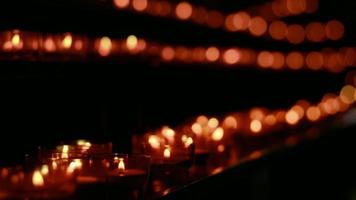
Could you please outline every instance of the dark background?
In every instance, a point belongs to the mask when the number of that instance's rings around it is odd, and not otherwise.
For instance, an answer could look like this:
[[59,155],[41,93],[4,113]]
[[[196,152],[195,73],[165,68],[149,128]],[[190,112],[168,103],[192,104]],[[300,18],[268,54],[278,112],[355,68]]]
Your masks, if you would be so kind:
[[[337,92],[343,85],[346,72],[335,74],[324,72],[290,71],[273,71],[250,68],[244,69],[220,69],[215,66],[182,66],[178,64],[169,65],[142,59],[127,60],[107,60],[68,62],[40,62],[0,61],[0,159],[13,161],[23,158],[24,153],[34,152],[39,145],[50,145],[79,138],[85,138],[105,141],[113,140],[117,151],[130,152],[130,136],[135,133],[140,133],[167,124],[173,126],[199,114],[218,115],[231,111],[247,109],[254,106],[267,106],[271,108],[285,108],[300,99],[306,99],[316,103],[326,92]],[[93,37],[105,35],[115,38],[121,38],[131,34],[158,41],[175,44],[196,45],[210,45],[252,47],[250,48],[287,51],[292,50],[316,50],[326,47],[350,46],[354,44],[355,31],[354,27],[356,2],[344,0],[320,2],[320,11],[315,14],[285,18],[287,22],[296,22],[304,24],[312,20],[325,21],[332,19],[338,19],[344,22],[346,29],[345,39],[339,42],[327,42],[320,44],[307,43],[292,46],[284,42],[278,42],[263,38],[256,38],[240,33],[227,33],[220,30],[214,30],[183,22],[140,15],[114,9],[110,1],[84,0],[49,0],[17,1],[9,0],[0,5],[0,30],[15,29],[45,32],[71,32],[89,35]],[[224,11],[234,11],[258,4],[264,1],[250,0],[239,1],[221,0],[192,1],[193,3]]]

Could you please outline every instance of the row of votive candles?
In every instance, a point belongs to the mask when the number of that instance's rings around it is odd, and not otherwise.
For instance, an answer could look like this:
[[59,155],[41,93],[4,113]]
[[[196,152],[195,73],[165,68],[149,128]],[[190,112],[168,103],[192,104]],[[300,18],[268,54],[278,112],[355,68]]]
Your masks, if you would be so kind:
[[26,161],[21,167],[0,167],[0,199],[86,199],[90,198],[99,199],[114,199],[118,198],[129,199],[137,199],[139,195],[143,195],[144,189],[148,176],[150,164],[150,157],[145,155],[120,154],[112,153],[111,143],[103,144],[93,144],[87,141],[80,140],[77,144],[59,146],[54,150],[48,152],[44,152],[39,156]]
[[305,100],[300,100],[288,109],[273,110],[269,110],[265,108],[254,108],[246,112],[234,113],[218,118],[213,117],[209,118],[203,115],[199,116],[193,120],[174,129],[165,126],[157,130],[149,132],[143,136],[135,136],[133,139],[134,152],[146,153],[152,155],[152,159],[153,163],[171,162],[184,161],[189,160],[194,156],[207,154],[222,153],[231,146],[234,137],[254,137],[284,130],[287,128],[298,128],[300,124],[306,125],[320,122],[330,117],[346,111],[356,102],[355,73],[349,73],[348,76],[352,83],[341,88],[339,94],[334,94],[328,93],[324,95],[320,102],[313,104]]

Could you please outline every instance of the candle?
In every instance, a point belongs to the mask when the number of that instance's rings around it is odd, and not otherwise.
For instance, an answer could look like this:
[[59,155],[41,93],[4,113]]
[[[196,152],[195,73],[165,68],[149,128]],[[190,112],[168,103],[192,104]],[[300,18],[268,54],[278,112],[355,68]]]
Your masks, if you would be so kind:
[[171,156],[171,151],[169,145],[166,145],[164,150],[163,155],[165,159],[169,159]]
[[8,31],[0,33],[0,52],[2,51],[6,54],[8,54],[3,58],[8,59],[20,59],[31,60],[35,58],[35,56],[38,56],[38,51],[40,38],[40,34],[39,33],[35,33],[17,30],[11,30],[13,31]]
[[41,171],[36,170],[33,174],[32,178],[32,182],[35,187],[43,187],[44,185],[44,181],[43,177],[40,172]]
[[[188,161],[192,161],[194,152],[194,142],[193,138],[186,134],[182,134],[178,131],[172,129],[166,126],[153,133],[147,134],[141,137],[133,137],[134,152],[142,152],[151,156],[152,158],[152,164],[156,165],[169,164],[169,165],[183,163]],[[137,144],[142,144],[143,148],[141,151],[141,146]]]
[[43,165],[30,172],[26,172],[19,168],[11,168],[7,169],[7,174],[0,179],[0,195],[5,197],[5,199],[60,199],[69,197],[74,192],[75,188],[74,181],[73,177],[69,177],[63,176],[59,170],[55,170],[51,169],[48,165]]
[[126,162],[124,157],[114,157],[114,166],[118,166],[108,172],[108,174],[107,181],[116,185],[125,185],[131,187],[138,187],[143,186],[146,180],[147,176],[147,171],[144,170],[139,168],[140,167],[142,168],[142,166],[128,166],[128,157],[126,157]]

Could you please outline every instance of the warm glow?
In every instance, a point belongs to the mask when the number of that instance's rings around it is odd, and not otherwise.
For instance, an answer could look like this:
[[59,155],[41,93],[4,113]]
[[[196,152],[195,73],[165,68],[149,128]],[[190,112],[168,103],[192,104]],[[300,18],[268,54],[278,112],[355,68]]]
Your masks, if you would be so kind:
[[326,34],[329,39],[334,40],[340,40],[344,35],[345,29],[343,24],[339,21],[335,20],[332,20],[328,22],[326,26]]
[[148,142],[151,146],[151,147],[155,149],[159,149],[160,147],[160,138],[158,136],[154,135],[150,135],[148,141]]
[[144,11],[147,7],[148,3],[147,0],[133,0],[132,2],[132,6],[135,10],[140,11]]
[[164,158],[170,158],[171,157],[171,153],[170,148],[168,145],[166,145],[163,153]]
[[186,61],[191,55],[188,49],[188,48],[182,46],[178,46],[180,47],[177,47],[175,53],[176,51],[175,55],[177,59],[184,61]]
[[203,62],[205,59],[205,52],[206,52],[204,48],[200,47],[196,47],[198,48],[194,48],[192,52],[192,56],[194,61],[201,62]]
[[226,128],[236,129],[238,124],[237,125],[237,121],[235,117],[231,116],[227,116],[224,121],[223,123]]
[[339,72],[343,69],[343,65],[345,65],[341,63],[342,61],[339,54],[336,52],[331,52],[325,51],[324,57],[325,61],[324,63],[326,68],[331,71],[334,72]]
[[316,121],[320,119],[321,115],[321,113],[320,109],[316,106],[311,106],[313,107],[309,107],[307,110],[306,115],[308,119],[308,120],[312,121]]
[[81,159],[74,159],[74,163],[75,163],[77,169],[81,169],[83,165]]
[[258,108],[255,108],[251,110],[249,114],[250,119],[254,119],[261,120],[263,119],[265,115],[262,109]]
[[306,28],[306,35],[308,39],[309,40],[315,42],[320,42],[324,40],[325,38],[325,29],[323,25],[321,23],[317,22],[311,22],[313,23],[309,23]]
[[324,103],[324,107],[325,111],[329,114],[335,114],[340,111],[340,106],[338,100],[335,98],[329,98],[331,99],[327,99]]
[[272,114],[267,116],[266,116],[264,120],[264,122],[268,125],[272,126],[276,124],[277,120],[277,118]]
[[245,12],[240,12],[235,14],[234,13],[233,19],[233,23],[234,27],[238,30],[246,30],[248,27],[250,23],[250,21],[251,19],[249,14]]
[[275,21],[271,23],[269,27],[269,33],[273,39],[280,40],[284,39],[286,37],[287,31],[287,26],[284,22],[280,21]]
[[180,3],[176,6],[176,10],[175,10],[177,17],[183,20],[185,20],[189,18],[190,17],[191,17],[193,9],[190,3],[186,2],[182,2]]
[[40,172],[41,171],[36,170],[33,174],[32,178],[32,182],[35,187],[40,187],[44,186],[44,181],[43,177]]
[[210,47],[206,50],[205,55],[206,59],[209,61],[213,62],[218,60],[219,59],[220,53],[219,49],[218,49],[215,47]]
[[126,41],[126,45],[129,50],[132,50],[136,48],[138,43],[138,40],[136,36],[135,35],[131,35],[127,37]]
[[309,13],[313,13],[317,11],[318,9],[319,4],[319,0],[307,0],[306,3],[307,3],[306,6],[306,12]]
[[292,14],[299,14],[305,11],[306,11],[307,4],[306,0],[287,0],[286,4],[288,11]]
[[283,1],[273,1],[271,6],[272,8],[273,14],[278,17],[281,17],[289,15],[288,9],[286,7],[286,2],[285,0]]
[[146,41],[143,39],[138,39],[137,44],[137,48],[136,46],[137,50],[142,51],[146,49],[147,45]]
[[195,123],[191,126],[191,130],[197,135],[201,135],[203,130],[201,125],[199,123]]
[[285,122],[285,115],[286,115],[285,111],[278,111],[276,114],[276,118],[278,122]]
[[74,46],[75,50],[79,51],[83,49],[83,41],[81,40],[77,40],[74,42]]
[[293,106],[291,110],[295,111],[298,115],[300,120],[302,117],[303,119],[304,115],[305,111],[304,111],[303,107],[299,105],[294,105],[296,106]]
[[286,113],[285,118],[286,122],[291,125],[293,125],[297,124],[300,119],[298,113],[294,110],[290,110]]
[[69,146],[67,145],[63,145],[62,150],[61,158],[63,159],[67,159],[68,158]]
[[68,175],[72,174],[75,170],[76,169],[76,165],[74,161],[72,161],[67,168],[67,171],[66,171]]
[[182,135],[182,138],[181,136],[182,143],[185,143],[187,141],[188,137],[187,135]]
[[58,166],[56,162],[57,161],[52,161],[52,169],[55,170],[56,170]]
[[271,52],[265,51],[261,51],[263,52],[260,52],[258,56],[257,61],[259,65],[260,66],[264,68],[267,68],[272,66],[274,61],[274,57]]
[[13,47],[14,46],[16,48],[21,48],[21,38],[19,34],[17,33],[13,35],[11,39],[11,43]]
[[212,119],[209,119],[208,124],[209,128],[212,128],[213,129],[218,127],[219,123],[218,119],[214,118],[210,118]]
[[110,54],[112,47],[112,42],[110,38],[108,37],[103,37],[100,39],[98,51],[101,56],[108,56]]
[[11,50],[13,45],[12,45],[11,41],[6,41],[3,45],[3,49],[6,50]]
[[17,33],[16,34],[12,36],[11,41],[12,45],[16,47],[18,47],[20,45],[21,41],[20,35]]
[[225,151],[225,146],[221,144],[220,146],[219,144],[217,148],[218,152],[220,152],[220,153]]
[[47,176],[49,172],[49,168],[48,165],[43,165],[41,168],[41,174],[45,176],[46,174]]
[[219,141],[223,138],[224,134],[224,129],[220,127],[218,127],[212,134],[211,136],[212,140],[217,141]]
[[206,116],[202,115],[198,117],[197,116],[196,122],[203,126],[207,124],[208,122],[208,118]]
[[250,124],[250,128],[252,132],[257,133],[261,131],[262,129],[262,125],[261,121],[257,120],[252,120]]
[[306,63],[309,68],[314,70],[318,70],[322,68],[324,63],[324,59],[322,54],[319,52],[311,52],[307,55],[306,59]]
[[119,172],[124,172],[125,171],[125,167],[124,158],[119,158],[118,161],[119,159],[118,168]]
[[303,42],[305,38],[305,33],[304,28],[300,25],[299,25],[295,24],[297,25],[292,25],[288,26],[287,35],[287,40],[291,43],[295,44],[299,44]]
[[229,31],[237,31],[237,29],[234,25],[233,19],[234,21],[234,16],[235,15],[231,14],[227,16],[225,20],[225,28]]
[[192,145],[194,141],[193,140],[191,137],[188,137],[184,143],[185,148],[187,148],[191,145]]
[[67,49],[71,48],[72,44],[72,38],[71,34],[66,34],[62,41],[62,44],[63,48]]
[[69,165],[67,168],[67,174],[69,174],[69,175],[73,173],[76,169],[81,169],[82,167],[82,161],[79,159],[74,159]]
[[249,158],[252,159],[258,159],[263,155],[261,151],[257,150],[255,151],[250,154],[249,153]]
[[164,137],[170,142],[174,142],[175,132],[174,130],[168,127],[163,127],[161,132]]
[[282,53],[278,52],[275,52],[271,55],[273,55],[273,59],[272,68],[275,69],[280,69],[284,66],[285,62],[285,57]]
[[114,0],[115,7],[116,6],[119,8],[124,8],[128,6],[130,2],[130,0]]
[[44,46],[46,50],[46,51],[51,52],[55,51],[56,50],[56,46],[52,38],[50,37],[48,37],[44,42]]
[[224,61],[228,64],[235,64],[240,61],[240,58],[241,56],[239,51],[235,49],[229,49],[224,52]]
[[304,58],[302,54],[298,52],[292,52],[288,54],[286,59],[286,63],[289,68],[295,70],[302,68],[304,64]]
[[251,19],[249,26],[249,30],[251,33],[252,34],[256,36],[260,36],[264,34],[267,30],[267,24],[265,20],[261,17],[255,17]]
[[161,55],[163,59],[169,61],[173,59],[175,55],[175,52],[173,48],[171,47],[164,47],[162,50],[162,51]]
[[340,92],[340,97],[341,101],[347,104],[353,104],[356,99],[355,100],[356,91],[354,87],[350,85],[347,85],[343,87]]

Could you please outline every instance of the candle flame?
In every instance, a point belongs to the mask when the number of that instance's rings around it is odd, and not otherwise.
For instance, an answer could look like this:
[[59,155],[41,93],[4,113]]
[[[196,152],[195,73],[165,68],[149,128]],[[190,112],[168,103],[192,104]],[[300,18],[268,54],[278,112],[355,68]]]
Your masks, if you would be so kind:
[[131,35],[129,36],[128,36],[126,41],[126,45],[129,50],[132,50],[136,48],[138,44],[138,40],[136,36],[135,35]]
[[41,174],[45,176],[46,174],[47,176],[49,172],[49,168],[48,165],[43,165],[41,169]]
[[52,161],[52,166],[53,170],[56,170],[58,166],[56,162],[57,161]]
[[119,172],[124,172],[125,171],[125,167],[124,158],[119,158],[119,162],[118,166]]
[[81,169],[83,164],[82,163],[81,159],[75,159],[74,162],[76,166],[76,168]]
[[72,174],[75,170],[80,169],[82,169],[82,161],[79,159],[74,159],[69,165],[67,169],[67,174]]
[[92,144],[88,141],[84,140],[78,140],[77,143],[78,147],[79,145],[83,151],[86,151],[90,149],[91,145]]
[[262,129],[262,123],[258,120],[252,120],[250,124],[250,128],[253,133],[259,133]]
[[62,41],[62,44],[63,48],[68,49],[72,46],[72,36],[70,34],[66,34]]
[[32,182],[35,187],[40,187],[44,186],[44,181],[43,177],[40,172],[40,171],[37,170],[33,173]]
[[66,159],[70,156],[68,156],[69,146],[67,145],[63,145],[62,151],[61,158]]
[[187,140],[188,138],[188,136],[187,135],[182,135],[181,139],[184,144]]
[[171,152],[169,148],[169,146],[166,146],[163,153],[165,159],[166,158],[170,158],[171,156]]
[[102,37],[99,42],[99,46],[98,51],[101,56],[108,56],[110,54],[112,47],[112,42],[110,38],[108,37]]
[[190,137],[188,137],[184,143],[184,144],[187,149],[189,146],[193,144],[193,139]]
[[214,118],[210,118],[212,119],[209,119],[208,123],[208,127],[213,129],[218,127],[219,123],[218,119]]
[[197,135],[198,135],[198,136],[202,134],[203,130],[201,124],[197,122],[198,123],[194,123],[191,127],[192,131]]
[[212,137],[212,140],[216,141],[220,141],[223,137],[224,136],[224,132],[223,128],[219,127],[212,133],[211,139]]
[[172,129],[168,127],[163,127],[162,131],[162,135],[170,142],[173,143],[174,141],[175,131]]
[[160,144],[159,137],[155,135],[150,135],[148,141],[148,142],[151,146],[151,147],[155,149],[159,149],[160,148]]
[[11,42],[14,47],[19,48],[21,44],[21,38],[19,34],[17,33],[13,35],[11,39]]

